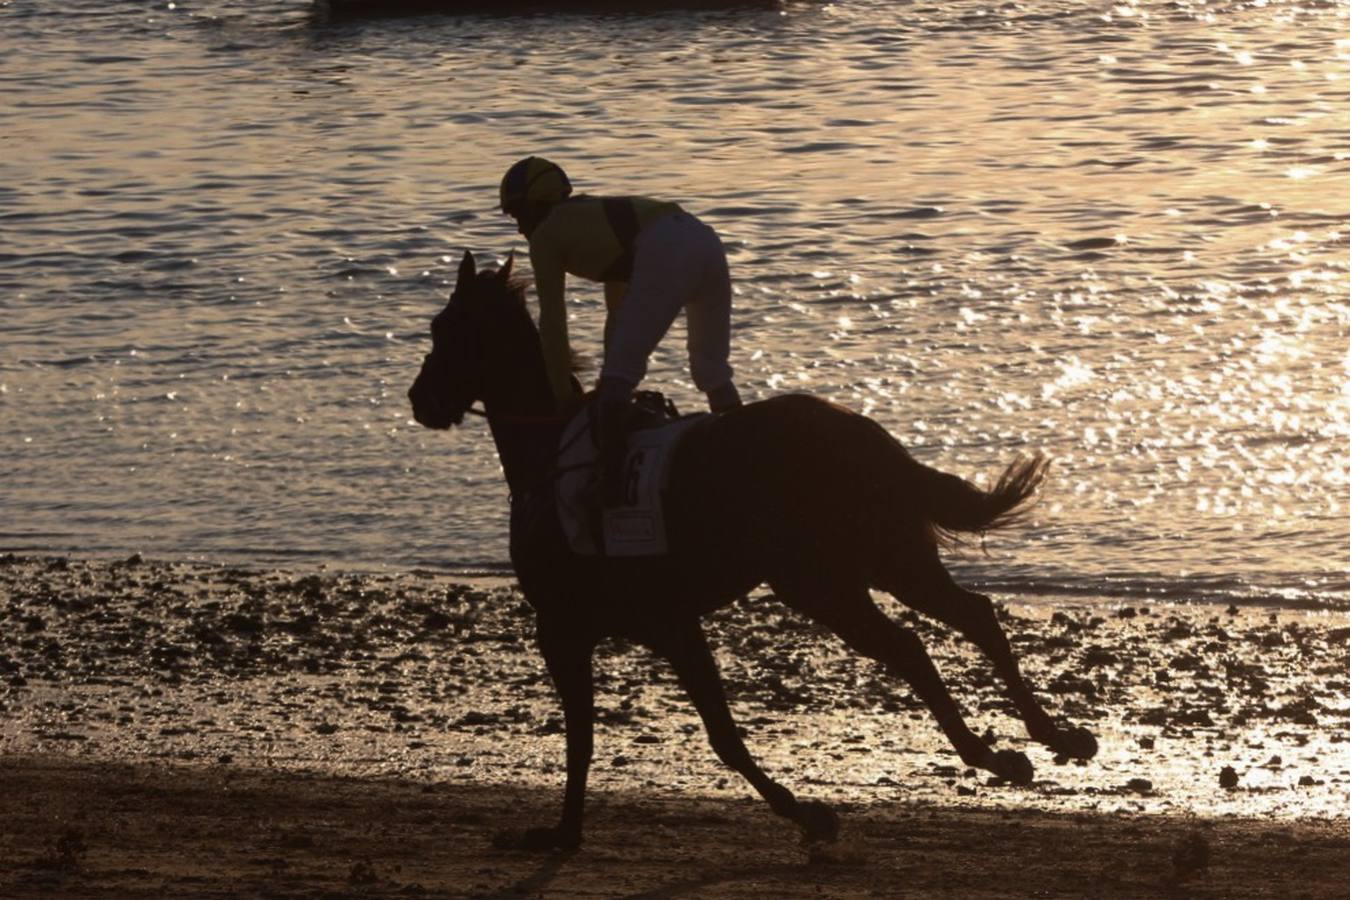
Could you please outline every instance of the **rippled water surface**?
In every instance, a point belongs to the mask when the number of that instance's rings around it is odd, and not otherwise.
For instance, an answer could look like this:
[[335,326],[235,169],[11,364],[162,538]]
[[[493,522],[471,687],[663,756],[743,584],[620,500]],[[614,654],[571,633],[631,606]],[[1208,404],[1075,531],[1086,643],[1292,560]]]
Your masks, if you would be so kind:
[[[524,244],[493,206],[500,172],[528,152],[557,158],[589,192],[641,192],[680,200],[725,235],[737,286],[733,364],[748,395],[807,389],[869,412],[929,463],[967,475],[992,475],[1015,454],[1041,448],[1057,462],[1034,523],[958,563],[966,580],[1033,599],[1067,593],[1350,604],[1350,252],[1350,2],[903,3],[863,0],[710,13],[439,16],[326,23],[303,1],[168,3],[0,1],[0,461],[0,547],[240,560],[470,568],[505,566],[506,490],[482,423],[446,435],[415,426],[404,397],[463,248],[498,256]],[[678,332],[658,352],[649,379],[693,407]],[[573,332],[581,349],[598,349],[601,301],[592,285],[575,284]]]

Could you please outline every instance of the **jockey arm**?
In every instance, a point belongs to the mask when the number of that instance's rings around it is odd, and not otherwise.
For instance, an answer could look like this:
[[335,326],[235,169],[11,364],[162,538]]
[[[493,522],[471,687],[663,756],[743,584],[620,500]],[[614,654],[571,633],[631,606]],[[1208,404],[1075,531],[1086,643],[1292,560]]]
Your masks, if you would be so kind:
[[571,370],[571,360],[565,299],[565,280],[564,259],[558,249],[548,242],[531,240],[530,251],[531,261],[539,302],[539,330],[546,370],[556,409],[561,412],[570,407],[575,391]]
[[606,281],[604,285],[604,297],[606,308],[606,315],[604,327],[603,344],[606,351],[609,347],[614,316],[628,291],[628,282]]

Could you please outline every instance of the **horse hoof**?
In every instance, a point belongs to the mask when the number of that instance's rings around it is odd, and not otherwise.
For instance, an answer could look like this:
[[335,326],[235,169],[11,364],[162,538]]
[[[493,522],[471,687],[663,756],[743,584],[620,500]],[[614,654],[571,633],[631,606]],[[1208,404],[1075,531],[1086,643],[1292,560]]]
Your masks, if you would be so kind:
[[1012,750],[1002,750],[993,753],[989,768],[995,775],[1017,785],[1026,785],[1032,783],[1034,776],[1034,768],[1029,759],[1023,752]]
[[839,830],[839,817],[832,808],[820,801],[800,801],[798,805],[795,818],[803,834],[803,843],[832,842],[837,838]]
[[1086,760],[1094,757],[1098,751],[1098,744],[1096,738],[1088,729],[1081,727],[1071,727],[1060,731],[1052,748],[1055,752],[1074,759]]

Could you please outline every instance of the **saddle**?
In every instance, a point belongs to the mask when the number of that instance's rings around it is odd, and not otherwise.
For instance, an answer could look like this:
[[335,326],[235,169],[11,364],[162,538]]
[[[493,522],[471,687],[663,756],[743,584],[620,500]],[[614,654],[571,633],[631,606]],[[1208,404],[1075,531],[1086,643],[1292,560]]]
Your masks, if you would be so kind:
[[709,414],[680,415],[672,402],[657,391],[640,391],[634,397],[623,469],[624,501],[620,506],[604,509],[597,519],[594,509],[581,499],[591,479],[598,452],[598,442],[589,408],[579,413],[567,426],[560,439],[557,463],[559,475],[555,482],[556,504],[561,527],[573,552],[582,555],[603,555],[612,557],[657,556],[669,553],[663,506],[674,448],[687,428]]

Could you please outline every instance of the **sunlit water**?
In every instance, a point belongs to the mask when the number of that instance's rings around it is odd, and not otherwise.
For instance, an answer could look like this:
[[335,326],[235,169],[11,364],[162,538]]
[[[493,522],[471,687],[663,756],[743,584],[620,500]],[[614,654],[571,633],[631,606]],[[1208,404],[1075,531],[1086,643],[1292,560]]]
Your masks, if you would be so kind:
[[[867,0],[702,14],[442,16],[328,24],[299,0],[154,3],[0,1],[0,548],[374,567],[504,568],[507,491],[481,421],[447,435],[417,427],[404,398],[463,248],[497,257],[524,244],[494,208],[497,178],[515,157],[539,152],[565,164],[582,190],[674,197],[715,225],[728,243],[737,289],[733,362],[749,396],[808,389],[874,415],[930,465],[986,479],[1017,454],[1042,449],[1057,460],[1034,523],[957,562],[963,580],[1031,601],[1070,594],[1350,606],[1350,252],[1350,2],[914,3]],[[657,353],[649,380],[694,407],[678,329]],[[572,291],[573,331],[582,349],[597,350],[601,302],[592,285]]]

